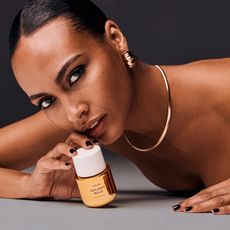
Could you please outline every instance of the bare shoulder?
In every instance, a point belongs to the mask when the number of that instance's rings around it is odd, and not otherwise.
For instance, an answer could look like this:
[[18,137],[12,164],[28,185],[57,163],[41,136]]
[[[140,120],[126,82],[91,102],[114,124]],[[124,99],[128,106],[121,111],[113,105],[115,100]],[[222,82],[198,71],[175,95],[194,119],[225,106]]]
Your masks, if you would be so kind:
[[186,68],[198,76],[203,77],[203,79],[206,79],[207,85],[208,86],[210,91],[212,91],[212,97],[215,102],[215,108],[219,112],[220,116],[224,118],[224,120],[230,122],[230,109],[228,105],[229,105],[230,97],[230,89],[229,91],[230,83],[230,58],[222,58],[218,59],[211,59],[198,61],[187,64],[186,63]]
[[[230,92],[229,88],[230,84],[230,58],[226,57],[228,58],[209,59],[195,61],[188,63],[180,65],[165,66],[166,73],[171,79],[172,84],[172,88],[179,101],[184,102],[188,97],[188,101],[185,103],[196,103],[200,107],[209,106],[209,108],[215,108],[218,113],[228,119],[230,118],[230,108],[228,104],[230,100]],[[190,93],[188,95],[188,89]]]
[[227,58],[209,59],[195,61],[182,65],[185,68],[189,71],[189,70],[192,71],[192,70],[196,72],[197,71],[205,71],[210,74],[211,73],[213,74],[211,75],[220,74],[229,74],[230,72],[230,57],[225,57]]
[[206,88],[210,93],[213,97],[213,100],[216,100],[217,104],[221,106],[227,105],[228,100],[229,102],[230,96],[230,92],[229,88],[230,84],[230,58],[220,58],[218,59],[210,59],[197,61],[193,62],[183,65],[184,71],[193,78],[198,80],[200,87],[205,86]]
[[200,77],[200,75],[209,77],[220,76],[220,77],[229,76],[230,72],[230,57],[225,57],[227,58],[209,59],[199,60],[183,64],[177,65],[175,65],[163,66],[166,72],[169,76],[179,76],[183,75],[196,77]]
[[229,64],[230,62],[230,57],[226,57],[222,58],[214,58],[206,59],[198,60],[191,62],[187,63],[187,65],[190,64],[190,65],[203,64],[208,64],[206,65],[215,64],[221,64],[219,63]]

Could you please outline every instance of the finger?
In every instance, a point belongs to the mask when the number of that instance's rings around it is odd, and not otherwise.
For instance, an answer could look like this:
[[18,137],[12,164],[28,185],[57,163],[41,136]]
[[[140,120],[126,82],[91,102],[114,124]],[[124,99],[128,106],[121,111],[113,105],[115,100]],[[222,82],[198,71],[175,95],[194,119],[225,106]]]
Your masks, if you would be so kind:
[[65,142],[65,143],[70,145],[76,148],[82,147],[88,149],[90,149],[94,146],[92,145],[99,142],[95,139],[90,138],[86,135],[85,135],[75,132],[71,133],[70,135]]
[[225,215],[230,214],[230,205],[226,205],[219,208],[216,208],[212,210],[212,213],[216,215]]
[[44,156],[46,157],[56,159],[61,157],[61,155],[65,155],[69,157],[70,158],[71,158],[76,155],[77,155],[77,150],[73,148],[69,145],[65,143],[60,143],[58,144],[50,151]]
[[80,194],[80,192],[77,186],[75,185],[73,189],[71,197],[73,198],[77,198],[81,197]]
[[213,198],[217,196],[225,195],[230,193],[230,187],[229,180],[226,180],[222,182],[215,185],[209,187],[203,190],[191,197],[180,203],[181,206],[189,206],[193,205],[197,203],[204,202]]
[[64,162],[56,159],[48,158],[43,157],[38,161],[36,166],[37,170],[41,173],[48,173],[55,170],[70,170],[72,168],[72,164],[69,162]]
[[187,211],[185,210],[191,211],[191,207],[193,210],[193,206],[199,204],[206,202],[215,198],[215,197],[222,196],[230,194],[230,187],[225,187],[211,191],[205,190],[203,190],[194,196],[184,201],[177,205],[173,206],[174,210],[177,211]]
[[216,190],[216,189],[230,185],[230,177],[229,179],[222,181],[216,184],[210,186],[202,190],[201,192],[206,192]]
[[[230,194],[226,195],[220,196],[218,196],[208,201],[193,205],[192,207],[190,206],[188,211],[187,212],[211,212],[211,210],[230,204]],[[186,207],[184,211],[186,212],[186,211]]]

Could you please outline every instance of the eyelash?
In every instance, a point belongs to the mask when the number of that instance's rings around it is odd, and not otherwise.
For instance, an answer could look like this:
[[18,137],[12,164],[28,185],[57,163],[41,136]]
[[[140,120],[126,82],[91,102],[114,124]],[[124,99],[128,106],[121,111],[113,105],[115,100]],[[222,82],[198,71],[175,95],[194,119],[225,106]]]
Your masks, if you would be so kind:
[[[68,78],[69,85],[71,86],[78,81],[81,76],[84,72],[84,67],[86,66],[82,65],[79,65],[78,67],[73,70],[70,74]],[[52,99],[51,97],[46,97],[42,98],[38,103],[38,106],[40,110],[42,109],[44,110],[50,107],[51,105],[56,99]],[[49,105],[47,107],[43,107],[42,104],[44,102],[48,100],[51,101]],[[71,82],[71,78],[77,73],[78,77],[77,80],[76,80],[73,82]]]

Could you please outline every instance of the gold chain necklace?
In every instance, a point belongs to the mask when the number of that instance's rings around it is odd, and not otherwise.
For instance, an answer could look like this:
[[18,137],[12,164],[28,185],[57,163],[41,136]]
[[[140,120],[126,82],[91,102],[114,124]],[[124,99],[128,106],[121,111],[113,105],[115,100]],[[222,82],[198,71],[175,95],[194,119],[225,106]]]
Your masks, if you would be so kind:
[[168,130],[169,123],[171,116],[171,96],[169,84],[166,75],[163,70],[159,65],[155,65],[159,70],[160,71],[165,83],[167,92],[168,94],[168,107],[167,118],[165,126],[161,135],[156,144],[155,144],[151,147],[143,149],[135,147],[128,139],[126,135],[124,134],[126,140],[129,144],[130,145],[135,149],[139,151],[145,152],[150,151],[154,149],[161,143],[165,136]]

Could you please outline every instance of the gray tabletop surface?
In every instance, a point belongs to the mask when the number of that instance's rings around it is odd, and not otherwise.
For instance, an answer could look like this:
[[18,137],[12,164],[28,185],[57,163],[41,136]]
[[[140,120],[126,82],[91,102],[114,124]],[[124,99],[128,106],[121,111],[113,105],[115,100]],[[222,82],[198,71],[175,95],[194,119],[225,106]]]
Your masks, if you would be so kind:
[[222,229],[230,229],[230,216],[215,216],[210,213],[197,214],[179,213],[173,212],[171,207],[187,197],[173,195],[155,186],[147,180],[139,170],[131,163],[125,159],[115,156],[111,156],[107,161],[111,167],[118,191],[117,197],[113,203],[105,207],[99,208],[88,208],[82,204],[81,200],[59,201],[43,201],[12,199],[0,199],[0,230],[57,230],[61,229],[72,230],[82,229],[86,230],[90,229],[95,230],[140,229],[153,229],[160,230],[175,229],[179,230],[198,229],[207,229],[211,230]]

